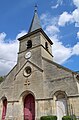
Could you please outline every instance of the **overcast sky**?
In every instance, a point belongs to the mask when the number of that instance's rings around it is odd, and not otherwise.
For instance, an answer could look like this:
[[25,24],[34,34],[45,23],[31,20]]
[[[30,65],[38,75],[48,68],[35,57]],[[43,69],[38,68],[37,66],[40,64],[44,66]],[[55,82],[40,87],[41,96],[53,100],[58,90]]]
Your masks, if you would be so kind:
[[12,68],[17,62],[17,55],[19,48],[19,43],[17,40],[17,38],[26,34],[29,29],[34,12],[34,5],[37,4],[38,4],[38,14],[40,19],[41,25],[43,29],[51,39],[53,42],[54,43],[52,47],[52,53],[54,57],[54,61],[74,71],[79,71],[79,0],[16,0],[10,1],[12,0],[3,1],[5,0],[0,0],[0,75],[6,75]]

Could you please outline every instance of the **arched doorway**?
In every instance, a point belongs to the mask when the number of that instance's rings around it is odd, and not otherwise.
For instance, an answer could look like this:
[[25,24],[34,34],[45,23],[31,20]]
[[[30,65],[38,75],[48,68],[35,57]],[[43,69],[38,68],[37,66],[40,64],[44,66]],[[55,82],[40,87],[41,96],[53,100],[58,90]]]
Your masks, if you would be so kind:
[[32,94],[28,94],[24,99],[24,120],[35,120],[35,99],[33,95]]
[[56,93],[56,111],[58,120],[62,120],[62,117],[66,115],[67,115],[67,101],[66,94],[64,92],[60,91]]
[[5,120],[6,113],[7,107],[7,99],[5,99],[7,98],[3,99],[3,103],[2,116],[2,120]]

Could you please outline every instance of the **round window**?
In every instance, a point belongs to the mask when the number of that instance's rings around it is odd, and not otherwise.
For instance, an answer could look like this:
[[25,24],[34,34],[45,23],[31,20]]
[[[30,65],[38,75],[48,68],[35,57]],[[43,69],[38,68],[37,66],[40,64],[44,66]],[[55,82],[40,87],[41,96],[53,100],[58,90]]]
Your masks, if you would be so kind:
[[24,70],[24,76],[28,77],[29,76],[30,76],[32,71],[30,66],[27,66]]

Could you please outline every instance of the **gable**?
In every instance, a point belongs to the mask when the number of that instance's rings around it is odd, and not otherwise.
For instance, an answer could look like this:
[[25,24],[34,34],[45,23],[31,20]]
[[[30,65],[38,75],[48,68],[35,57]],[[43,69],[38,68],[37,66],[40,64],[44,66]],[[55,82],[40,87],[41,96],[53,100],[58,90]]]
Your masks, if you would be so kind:
[[33,66],[37,68],[39,71],[43,72],[43,71],[40,67],[28,60],[29,61],[25,61],[25,62],[16,73],[15,76],[16,77],[20,72],[20,70],[21,72],[23,68],[23,71],[25,67],[30,66],[31,66],[32,69],[33,67]]

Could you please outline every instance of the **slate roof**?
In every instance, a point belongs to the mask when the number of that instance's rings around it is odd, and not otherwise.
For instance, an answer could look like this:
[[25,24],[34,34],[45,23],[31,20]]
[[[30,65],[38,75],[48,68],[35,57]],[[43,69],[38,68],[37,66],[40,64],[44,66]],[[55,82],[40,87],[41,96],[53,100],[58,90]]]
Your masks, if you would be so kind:
[[40,28],[42,28],[40,24],[40,22],[37,12],[37,10],[35,10],[33,18],[31,23],[30,28],[28,32],[29,33],[34,31]]

